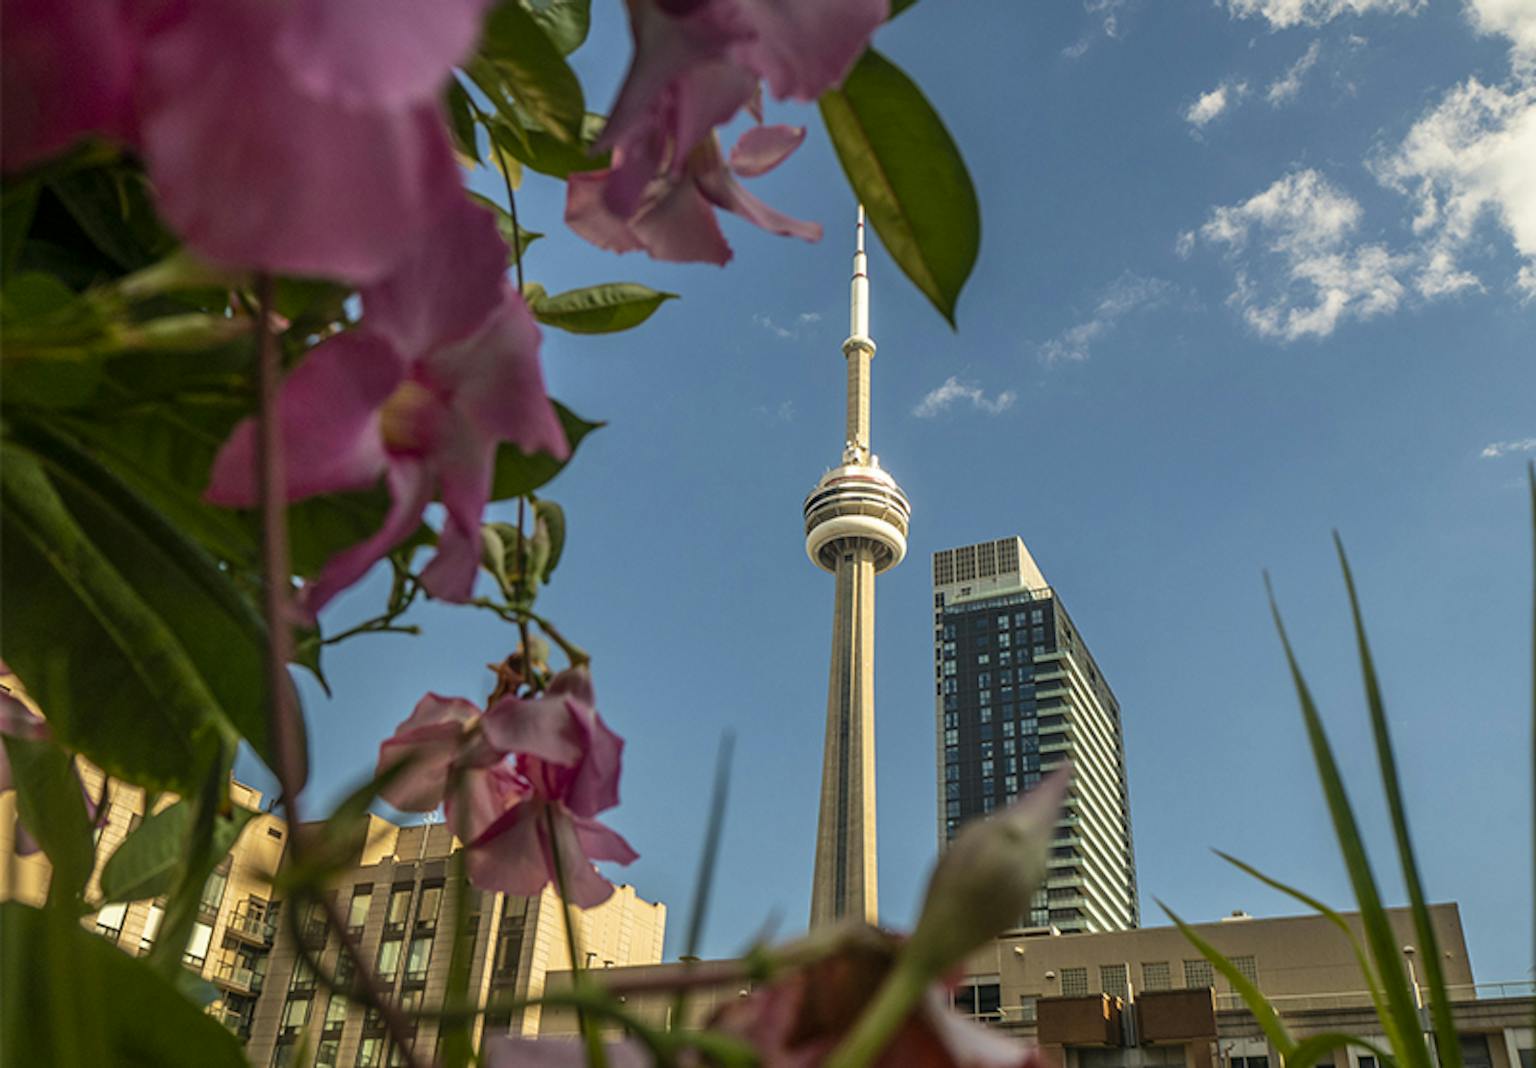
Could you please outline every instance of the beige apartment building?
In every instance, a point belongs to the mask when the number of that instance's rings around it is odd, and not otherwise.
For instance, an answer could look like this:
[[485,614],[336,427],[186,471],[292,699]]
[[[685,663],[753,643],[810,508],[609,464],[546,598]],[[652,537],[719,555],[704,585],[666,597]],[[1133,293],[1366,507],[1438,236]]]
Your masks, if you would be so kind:
[[[289,830],[285,821],[263,810],[261,792],[232,781],[231,800],[257,814],[205,885],[198,920],[182,959],[219,992],[207,1009],[244,1041],[254,1067],[377,1068],[397,1061],[379,1018],[327,990],[301,962],[294,930],[327,970],[349,977],[339,940],[315,910],[294,924],[274,895],[272,877],[282,860]],[[370,815],[358,838],[355,864],[336,880],[332,895],[360,949],[404,1009],[429,1009],[443,1004],[457,899],[448,861],[459,844],[441,823],[403,827]],[[538,897],[526,898],[471,890],[467,925],[473,936],[469,991],[482,1004],[540,995],[548,973],[571,968],[559,898],[548,888]],[[667,908],[639,898],[631,886],[619,886],[607,903],[577,913],[577,943],[589,967],[635,966],[661,961]],[[0,898],[39,906],[46,897],[51,868],[43,855],[15,855],[15,793],[0,794]],[[162,900],[105,905],[83,921],[130,954],[144,954],[152,946],[163,911]],[[145,816],[145,792],[113,781],[108,787],[106,812],[97,837],[97,866],[87,896],[98,895],[101,866]],[[538,1008],[477,1018],[475,1042],[490,1030],[537,1036],[541,1025]],[[413,1024],[413,1049],[426,1055],[436,1052],[437,1021],[424,1017]],[[100,771],[84,766],[85,786],[98,797],[103,783]]]
[[[1283,1068],[1243,1001],[1175,927],[1163,926],[1111,932],[1065,934],[1052,927],[1009,931],[972,955],[952,995],[956,1011],[1037,1044],[1056,1068]],[[1331,922],[1319,915],[1257,919],[1239,914],[1194,929],[1227,957],[1268,997],[1295,1038],[1333,1030],[1355,1033],[1385,1044],[1349,943]],[[1467,1068],[1536,1068],[1532,1027],[1536,1020],[1536,987],[1529,979],[1498,983],[1475,982],[1456,904],[1431,905],[1431,915]],[[664,1025],[672,1008],[671,994],[648,991],[684,966],[670,964],[617,970],[599,977],[628,987],[626,1008],[645,1020]],[[739,980],[697,991],[689,1000],[687,1026],[698,1026],[723,1002],[750,994],[751,983]],[[1416,987],[1421,973],[1410,911],[1396,908],[1389,915]],[[572,1012],[550,1009],[542,1016],[542,1035],[571,1035],[577,1030]],[[1337,1054],[1332,1068],[1381,1068],[1353,1050]],[[1346,914],[1346,922],[1363,938],[1358,914]],[[550,975],[550,985],[569,984],[569,974]]]

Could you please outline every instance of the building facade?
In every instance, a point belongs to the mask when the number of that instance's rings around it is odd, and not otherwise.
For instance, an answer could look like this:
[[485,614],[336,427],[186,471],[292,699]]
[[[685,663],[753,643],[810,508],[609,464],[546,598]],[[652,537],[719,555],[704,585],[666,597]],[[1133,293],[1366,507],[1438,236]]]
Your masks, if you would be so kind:
[[[201,909],[182,961],[219,991],[207,1009],[243,1040],[255,1068],[379,1068],[397,1061],[378,1016],[328,990],[304,964],[298,948],[302,942],[326,970],[350,979],[349,959],[315,906],[303,917],[284,916],[284,902],[273,894],[273,877],[284,857],[290,831],[285,821],[263,810],[261,793],[232,781],[232,801],[256,814],[202,889]],[[441,823],[401,827],[371,814],[359,829],[354,864],[335,879],[331,895],[363,955],[405,1012],[441,1006],[446,992],[458,895],[449,860],[460,845]],[[540,995],[548,972],[571,968],[561,904],[552,889],[528,898],[469,889],[466,925],[472,939],[469,990],[480,1006]],[[639,898],[630,886],[618,886],[607,903],[576,913],[576,943],[592,968],[656,963],[662,958],[666,907]],[[14,854],[15,794],[0,795],[0,899],[42,905],[51,873],[46,856]],[[154,943],[165,904],[162,900],[106,904],[82,921],[132,955],[144,955]],[[105,814],[97,836],[97,863],[86,898],[100,897],[99,875],[105,862],[145,816],[143,790],[115,782],[107,783]],[[488,1013],[475,1022],[475,1043],[491,1032],[537,1035],[539,1008]],[[412,1048],[424,1054],[436,1053],[438,1022],[425,1016],[412,1024]],[[93,797],[101,795],[101,772],[82,765],[82,779]]]
[[1080,634],[1020,538],[1013,537],[940,551],[933,557],[935,717],[939,844],[942,850],[966,821],[1005,806],[1034,786],[1044,774],[1070,760],[1075,778],[1052,847],[1048,880],[1021,923],[1065,932],[1110,931],[1137,927],[1139,910],[1122,726],[1118,702]]

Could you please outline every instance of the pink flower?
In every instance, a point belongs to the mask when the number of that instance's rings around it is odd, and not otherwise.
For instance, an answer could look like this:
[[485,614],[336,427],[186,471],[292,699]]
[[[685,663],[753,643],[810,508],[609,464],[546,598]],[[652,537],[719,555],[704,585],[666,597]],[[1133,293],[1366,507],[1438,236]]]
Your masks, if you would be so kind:
[[612,894],[612,885],[592,867],[591,860],[605,860],[628,864],[639,856],[621,836],[593,818],[617,804],[623,742],[604,723],[594,708],[590,675],[584,667],[570,669],[556,676],[542,696],[530,698],[506,697],[486,713],[481,725],[487,741],[496,749],[517,753],[516,767],[521,793],[506,792],[507,807],[470,844],[467,869],[477,886],[522,895],[534,895],[550,882],[557,882],[557,858],[569,900],[583,909],[601,903]]
[[[638,856],[623,838],[593,817],[617,804],[623,743],[595,712],[589,672],[582,666],[558,674],[541,696],[501,698],[484,714],[470,701],[428,694],[380,748],[378,771],[403,765],[380,796],[404,811],[429,811],[444,803],[450,828],[468,844],[467,866],[471,880],[481,887],[532,897],[556,879],[556,854],[571,902],[583,908],[599,904],[611,894],[613,886],[592,867],[593,859],[630,863]],[[516,754],[515,766],[503,762],[508,754]]]
[[[486,1068],[585,1068],[588,1062],[584,1043],[574,1038],[546,1037],[535,1039],[493,1034],[486,1041]],[[619,1041],[604,1043],[604,1057],[610,1068],[648,1068],[654,1063],[647,1049],[630,1037]]]
[[[597,147],[614,150],[612,169],[574,181],[566,219],[602,248],[643,248],[662,259],[700,259],[722,264],[730,254],[715,228],[702,220],[709,210],[696,196],[665,194],[685,184],[685,175],[715,172],[714,162],[696,160],[696,151],[710,139],[712,131],[746,106],[761,120],[759,94],[764,80],[775,97],[809,101],[842,80],[888,12],[888,0],[633,0],[629,5],[636,53]],[[749,211],[716,198],[734,199],[724,187],[704,194],[715,205],[740,212],[768,230],[816,239],[820,231],[767,212],[753,200]],[[572,217],[591,219],[593,184],[601,184],[605,214],[631,222],[648,215],[627,243],[614,226],[577,225]],[[670,237],[646,236],[646,228],[666,230]]]
[[148,5],[106,0],[7,0],[5,43],[5,168],[25,166],[90,133],[126,140],[142,152],[165,218],[206,259],[244,267],[372,282],[428,233],[459,194],[460,179],[436,98],[452,67],[474,44],[486,0],[166,0]]
[[770,232],[814,241],[820,239],[822,227],[778,213],[742,188],[733,175],[752,177],[766,173],[785,159],[803,141],[805,129],[785,126],[757,126],[746,132],[733,149],[727,165],[712,134],[696,145],[679,173],[661,172],[650,178],[632,205],[614,190],[622,186],[626,170],[624,150],[616,150],[611,170],[572,174],[568,180],[566,220],[574,231],[600,247],[621,253],[644,248],[656,260],[726,264],[732,255],[714,215],[714,207],[732,211]]
[[[289,499],[368,488],[384,477],[394,502],[381,528],[371,537],[334,557],[301,595],[301,607],[310,617],[416,529],[426,506],[438,492],[447,512],[436,555],[422,574],[423,585],[433,597],[460,602],[470,597],[481,551],[480,521],[489,497],[496,447],[502,440],[564,459],[570,449],[545,390],[538,357],[540,333],[523,301],[504,280],[505,250],[490,213],[460,197],[449,215],[383,282],[362,291],[365,315],[361,326],[320,343],[283,383],[279,398]],[[216,458],[206,497],[216,504],[247,508],[256,502],[254,421],[239,424]]]

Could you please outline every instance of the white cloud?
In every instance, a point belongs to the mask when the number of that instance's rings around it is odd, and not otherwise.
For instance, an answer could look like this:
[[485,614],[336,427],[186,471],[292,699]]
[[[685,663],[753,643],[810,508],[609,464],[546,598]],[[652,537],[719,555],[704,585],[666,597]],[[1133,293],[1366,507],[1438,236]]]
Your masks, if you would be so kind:
[[1097,302],[1091,317],[1066,329],[1040,346],[1039,353],[1043,361],[1050,364],[1066,361],[1083,361],[1090,357],[1093,345],[1110,334],[1120,319],[1138,310],[1160,305],[1174,288],[1165,280],[1143,277],[1128,272],[1107,287]]
[[1231,107],[1236,105],[1246,94],[1248,88],[1246,82],[1232,82],[1228,81],[1201,95],[1188,107],[1184,114],[1184,119],[1198,131],[1219,117]]
[[821,321],[822,317],[821,313],[812,311],[813,312],[802,312],[797,317],[797,322],[802,325],[809,324]]
[[1180,233],[1176,238],[1174,248],[1175,253],[1181,260],[1188,259],[1194,249],[1196,241],[1196,235],[1194,231],[1188,230]]
[[819,322],[823,318],[819,312],[804,312],[796,315],[793,326],[786,326],[776,321],[766,314],[757,313],[752,316],[753,323],[779,338],[785,340],[798,338],[803,327]]
[[[1084,0],[1083,9],[1089,14],[1098,18],[1100,29],[1105,37],[1117,40],[1121,35],[1120,12],[1132,6],[1135,0]],[[1090,30],[1073,43],[1062,50],[1062,56],[1074,60],[1079,58],[1091,48],[1097,38],[1095,32]]]
[[932,418],[948,410],[958,403],[969,403],[974,409],[990,415],[997,415],[1011,408],[1017,400],[1016,392],[1008,389],[989,398],[979,386],[963,383],[956,376],[951,376],[938,387],[926,394],[913,409],[913,414],[920,418]]
[[1360,204],[1313,169],[1288,174],[1245,202],[1216,208],[1199,232],[1206,241],[1225,249],[1234,265],[1235,285],[1228,302],[1240,309],[1249,326],[1263,336],[1289,341],[1329,336],[1346,318],[1366,319],[1396,310],[1406,292],[1398,276],[1408,264],[1408,257],[1393,253],[1381,244],[1361,244],[1354,239],[1361,215]]
[[[1301,25],[1318,26],[1344,16],[1356,16],[1374,13],[1391,14],[1414,14],[1424,6],[1427,0],[1225,0],[1225,5],[1234,17],[1261,17],[1268,21],[1272,29],[1282,29]],[[1529,0],[1478,0],[1487,3],[1519,5]]]
[[1277,107],[1295,98],[1300,92],[1304,79],[1319,58],[1321,47],[1320,41],[1314,40],[1307,49],[1286,71],[1282,76],[1270,84],[1266,92],[1266,98],[1271,105]]
[[1466,0],[1466,13],[1476,29],[1483,33],[1504,35],[1510,39],[1513,65],[1529,74],[1536,63],[1536,5],[1529,0]]
[[1506,231],[1519,255],[1527,261],[1514,280],[1514,286],[1536,297],[1536,126],[1536,76],[1525,85],[1517,79],[1505,87],[1484,85],[1475,77],[1456,87],[1419,118],[1397,149],[1372,161],[1371,168],[1383,184],[1410,197],[1415,207],[1411,228],[1424,245],[1423,264],[1415,280],[1416,289],[1427,298],[1481,286],[1479,278],[1460,264],[1461,255],[1472,243],[1486,220]]
[[1481,450],[1480,457],[1490,459],[1496,459],[1515,454],[1529,452],[1536,452],[1536,438],[1522,439],[1490,443]]

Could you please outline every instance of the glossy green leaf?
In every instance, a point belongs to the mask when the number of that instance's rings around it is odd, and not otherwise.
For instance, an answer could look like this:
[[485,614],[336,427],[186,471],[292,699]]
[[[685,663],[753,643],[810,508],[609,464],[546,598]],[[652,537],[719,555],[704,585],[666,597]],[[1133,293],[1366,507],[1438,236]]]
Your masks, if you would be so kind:
[[17,815],[54,867],[49,893],[64,902],[77,900],[95,864],[92,824],[71,755],[52,742],[6,736],[3,741],[17,792]]
[[821,114],[849,181],[892,258],[953,326],[958,297],[976,262],[980,239],[980,217],[976,195],[963,159],[942,121],[916,85],[899,68],[871,49],[858,60],[841,88],[828,91],[819,99]]
[[525,255],[529,245],[543,237],[543,234],[526,230],[514,224],[508,210],[491,198],[471,192],[469,197],[495,213],[498,229],[509,247],[509,263],[513,262],[515,256],[514,249]]
[[174,984],[137,959],[71,921],[59,922],[56,915],[14,903],[0,904],[0,981],[4,990],[4,1036],[0,1040],[0,1061],[8,1065],[46,1065],[50,1068],[249,1068],[240,1042],[212,1017],[181,995]]
[[557,502],[546,500],[538,500],[533,504],[536,523],[546,529],[549,547],[546,561],[538,576],[547,584],[556,568],[562,555],[566,537],[566,522],[564,510]]
[[1200,936],[1160,900],[1159,905],[1170,918],[1187,940],[1224,976],[1239,995],[1283,1060],[1287,1060],[1295,1044],[1281,1019],[1258,988],[1228,959]]
[[101,252],[125,272],[144,267],[168,254],[176,243],[160,221],[144,174],[139,168],[123,163],[115,163],[110,166],[73,170],[50,181],[49,187],[78,227]]
[[16,264],[36,210],[39,191],[38,182],[34,179],[23,179],[6,183],[4,190],[0,194],[0,277],[9,276]]
[[206,752],[200,766],[202,770],[198,791],[186,799],[188,807],[183,826],[178,862],[171,878],[171,888],[159,930],[148,955],[149,963],[174,982],[183,972],[182,957],[200,913],[203,890],[213,870],[228,852],[217,848],[220,813],[229,807],[228,786],[233,753]]
[[462,84],[455,78],[449,81],[445,96],[445,107],[449,120],[449,128],[457,151],[467,159],[478,163],[480,159],[476,121],[472,102]]
[[520,135],[514,137],[511,127],[498,118],[492,130],[492,136],[503,149],[521,164],[536,172],[563,179],[573,173],[600,170],[610,166],[611,153],[597,152],[590,147],[597,134],[587,132],[595,126],[590,120],[598,118],[588,115],[578,141],[565,141],[536,129],[523,129]]
[[586,39],[590,28],[590,0],[522,0],[523,5],[559,51],[565,55],[569,55],[582,45]]
[[1332,1051],[1353,1047],[1360,1049],[1375,1057],[1379,1065],[1392,1065],[1391,1055],[1377,1044],[1355,1035],[1333,1032],[1314,1034],[1297,1043],[1285,1063],[1287,1068],[1313,1068],[1321,1058],[1328,1054],[1328,1064],[1333,1065]]
[[532,312],[541,323],[577,334],[611,333],[630,329],[646,321],[665,301],[676,298],[676,294],[653,290],[645,286],[632,283],[610,283],[549,295],[541,293],[529,302]]
[[[491,500],[500,500],[527,495],[539,489],[559,474],[569,460],[562,461],[543,453],[526,454],[511,444],[502,444],[497,453]],[[566,435],[573,457],[582,439],[605,424],[587,422],[558,402],[554,402],[556,411]]]
[[[128,902],[158,897],[172,892],[175,875],[187,843],[192,817],[192,807],[183,799],[147,818],[123,842],[107,861],[99,878],[103,900],[109,902]],[[234,846],[240,834],[255,813],[247,809],[233,806],[230,816],[220,816],[215,823],[213,849],[220,856],[227,854]]]
[[891,0],[890,9],[888,19],[893,19],[915,3],[917,0]]
[[557,138],[572,141],[577,140],[585,108],[580,84],[561,53],[520,0],[500,0],[486,20],[479,56],[489,63],[520,106],[540,128]]
[[[1403,967],[1400,948],[1383,905],[1340,772],[1310,690],[1300,670],[1271,589],[1269,593],[1271,610],[1297,694],[1318,775],[1367,936],[1367,942],[1391,1014],[1398,1020],[1417,1020],[1417,1008]],[[1416,1028],[1400,1033],[1401,1042],[1395,1049],[1399,1068],[1431,1068],[1429,1052]]]
[[1438,945],[1429,913],[1410,834],[1380,686],[1365,629],[1357,591],[1342,541],[1335,531],[1334,540],[1348,594],[1367,702],[1383,785],[1424,969],[1438,1044],[1440,1068],[1461,1068],[1462,1060],[1455,1022],[1447,993]]
[[52,275],[28,270],[9,279],[0,295],[0,328],[6,339],[7,371],[20,350],[41,356],[56,352],[58,358],[82,359],[90,356],[86,348],[99,342],[105,335],[105,325],[99,311],[86,299],[76,294]]

